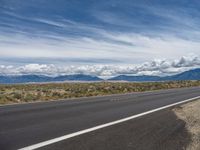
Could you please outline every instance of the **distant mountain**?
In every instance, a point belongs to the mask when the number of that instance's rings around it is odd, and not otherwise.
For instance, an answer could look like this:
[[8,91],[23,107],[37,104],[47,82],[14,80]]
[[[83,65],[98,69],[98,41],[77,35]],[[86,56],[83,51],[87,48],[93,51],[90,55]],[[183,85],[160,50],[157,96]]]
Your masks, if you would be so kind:
[[[54,77],[45,76],[41,75],[29,75],[11,76],[0,76],[0,84],[5,84],[20,83],[39,82],[46,82],[73,81],[100,81],[104,80],[95,76],[86,75],[80,74],[75,74],[73,75],[66,75]],[[200,80],[200,68],[198,69],[190,70],[176,75],[163,77],[155,76],[149,76],[145,75],[139,76],[132,76],[122,75],[118,76],[108,79],[108,81],[123,81],[138,82],[157,81],[166,81],[185,80]]]
[[22,75],[18,76],[0,76],[0,83],[19,83],[34,82],[47,82],[51,80],[51,78],[46,76],[36,75]]
[[176,75],[164,77],[163,79],[166,80],[200,80],[200,68],[197,69],[186,71],[182,73]]
[[116,81],[138,81],[136,82],[143,81],[157,81],[161,80],[161,77],[157,76],[149,76],[145,75],[139,76],[132,76],[124,75],[120,75],[115,77],[109,79],[109,80]]
[[138,82],[142,81],[140,82],[153,81],[167,81],[184,80],[200,80],[200,68],[198,69],[190,70],[176,75],[163,77],[155,76],[145,76],[147,75],[139,76],[132,76],[122,75],[115,77],[109,79],[109,80],[116,81],[133,81],[131,82],[135,81]]
[[101,81],[102,79],[95,76],[86,75],[80,74],[76,74],[74,75],[70,75],[60,76],[53,78],[53,81]]
[[20,83],[37,82],[51,82],[68,81],[99,81],[103,80],[99,78],[94,76],[78,74],[74,74],[76,75],[69,75],[53,77],[46,76],[40,75],[26,75],[10,76],[0,76],[0,83],[3,84]]

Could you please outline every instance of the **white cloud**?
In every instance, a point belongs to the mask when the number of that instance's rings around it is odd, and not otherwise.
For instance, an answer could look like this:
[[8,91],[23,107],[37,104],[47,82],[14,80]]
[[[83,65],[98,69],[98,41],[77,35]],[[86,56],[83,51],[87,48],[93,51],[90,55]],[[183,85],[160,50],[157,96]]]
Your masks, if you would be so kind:
[[200,57],[193,55],[187,55],[189,56],[184,56],[177,60],[170,61],[168,60],[155,60],[141,64],[142,65],[105,65],[82,65],[72,66],[74,65],[66,66],[58,66],[51,64],[29,64],[21,66],[15,67],[17,66],[10,66],[1,65],[0,68],[0,74],[14,75],[27,74],[31,74],[48,75],[53,76],[71,74],[86,74],[93,75],[105,78],[122,74],[137,75],[158,75],[160,76],[176,74],[187,70],[200,67]]

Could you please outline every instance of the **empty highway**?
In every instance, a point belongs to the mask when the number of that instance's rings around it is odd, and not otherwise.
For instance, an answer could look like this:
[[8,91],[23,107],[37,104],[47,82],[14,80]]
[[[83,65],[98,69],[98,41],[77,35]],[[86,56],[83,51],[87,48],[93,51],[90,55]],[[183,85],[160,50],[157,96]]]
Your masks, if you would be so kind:
[[[55,101],[47,102],[41,102],[25,104],[18,104],[14,105],[0,106],[0,150],[10,150],[19,149],[66,135],[87,129],[111,122],[128,117],[142,113],[168,105],[192,98],[200,96],[200,87],[194,87],[192,88],[172,89],[168,90],[164,90],[148,92],[125,94],[114,95],[94,97],[84,98],[79,98],[68,100]],[[55,150],[54,144],[58,143],[54,143],[46,146],[51,150],[51,145]],[[61,144],[59,148],[65,149]],[[70,144],[76,144],[74,141]],[[41,147],[41,149],[45,149],[45,147]],[[137,124],[137,121],[133,123]],[[97,132],[101,132],[101,128],[100,130]],[[67,143],[63,143],[64,146]]]

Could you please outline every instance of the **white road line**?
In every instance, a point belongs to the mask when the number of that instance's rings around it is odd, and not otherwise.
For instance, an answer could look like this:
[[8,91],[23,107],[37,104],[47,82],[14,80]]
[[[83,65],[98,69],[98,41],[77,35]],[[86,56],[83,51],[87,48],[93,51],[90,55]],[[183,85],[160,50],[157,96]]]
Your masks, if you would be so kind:
[[68,139],[79,135],[94,131],[100,129],[117,124],[130,120],[136,118],[155,112],[171,107],[188,102],[198,99],[200,99],[200,96],[198,96],[193,98],[192,98],[175,103],[171,104],[158,108],[148,111],[135,115],[128,117],[115,121],[100,125],[90,128],[73,133],[69,134],[59,137],[52,139],[39,143],[29,146],[19,149],[20,150],[32,150],[49,145],[54,143]]

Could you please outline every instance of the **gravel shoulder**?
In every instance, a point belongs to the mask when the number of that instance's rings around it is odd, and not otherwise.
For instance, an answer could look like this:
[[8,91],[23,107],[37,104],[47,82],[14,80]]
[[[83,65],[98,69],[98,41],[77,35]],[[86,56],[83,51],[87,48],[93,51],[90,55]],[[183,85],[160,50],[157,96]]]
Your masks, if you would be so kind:
[[198,101],[191,102],[183,105],[174,109],[173,110],[179,119],[183,120],[186,124],[185,128],[186,128],[191,135],[191,141],[187,147],[186,146],[186,150],[199,150],[200,148],[200,100],[196,100]]

